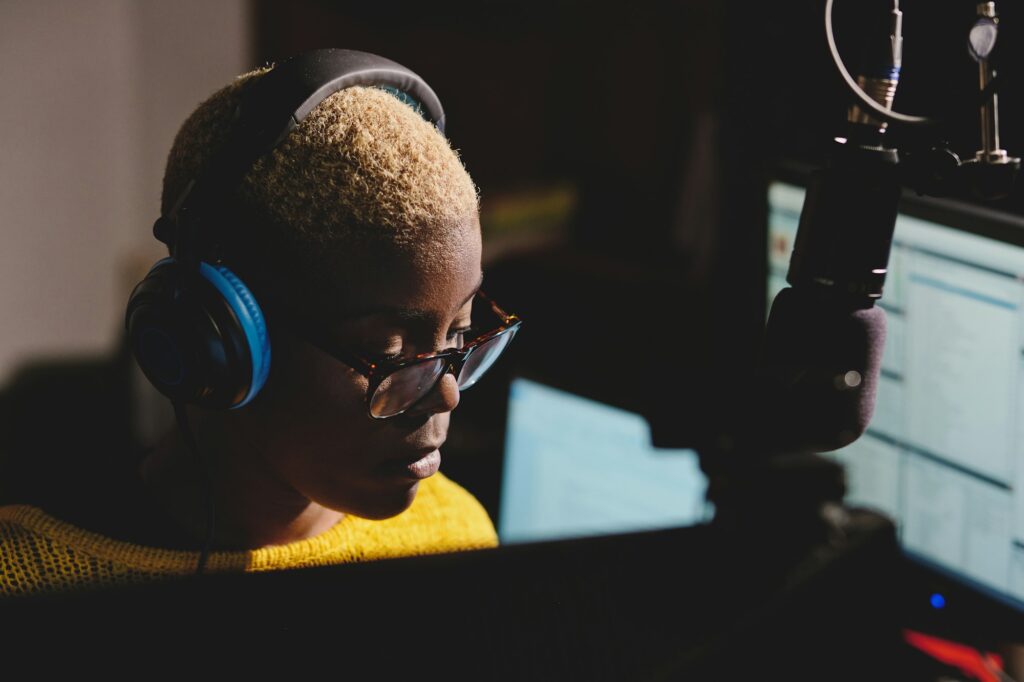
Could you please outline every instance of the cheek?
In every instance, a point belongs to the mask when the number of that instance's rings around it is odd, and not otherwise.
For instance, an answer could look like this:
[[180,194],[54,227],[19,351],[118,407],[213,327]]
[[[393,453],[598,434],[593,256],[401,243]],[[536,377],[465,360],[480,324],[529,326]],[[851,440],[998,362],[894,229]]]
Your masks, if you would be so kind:
[[312,455],[326,447],[334,451],[369,427],[365,404],[366,380],[356,372],[327,356],[310,352],[285,350],[274,357],[271,374],[257,407],[256,420],[270,454],[308,453]]

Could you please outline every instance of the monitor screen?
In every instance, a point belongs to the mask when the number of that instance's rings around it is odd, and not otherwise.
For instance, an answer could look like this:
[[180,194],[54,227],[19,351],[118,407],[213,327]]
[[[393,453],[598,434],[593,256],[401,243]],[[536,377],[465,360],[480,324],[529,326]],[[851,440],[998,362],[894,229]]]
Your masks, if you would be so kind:
[[502,543],[526,542],[648,530],[695,524],[709,517],[705,497],[707,482],[694,451],[653,448],[648,422],[638,415],[519,377],[511,384],[498,532]]
[[[910,557],[1019,608],[1024,608],[1024,418],[1024,249],[1024,227],[1019,219],[947,202],[903,201],[897,221],[882,306],[887,315],[887,335],[874,415],[866,434],[853,444],[833,454],[847,466],[848,502],[881,510],[896,521],[902,546]],[[783,287],[803,202],[804,188],[779,182],[769,187],[769,301]]]

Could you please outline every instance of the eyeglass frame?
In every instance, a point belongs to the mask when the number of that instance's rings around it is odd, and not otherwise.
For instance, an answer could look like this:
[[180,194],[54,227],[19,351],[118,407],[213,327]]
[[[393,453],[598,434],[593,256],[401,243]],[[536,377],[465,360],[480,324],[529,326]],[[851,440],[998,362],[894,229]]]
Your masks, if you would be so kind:
[[[482,291],[478,290],[475,294],[488,304],[493,312],[503,322],[498,327],[476,337],[459,348],[452,348],[435,352],[421,353],[407,359],[375,362],[358,354],[334,348],[326,339],[326,335],[317,325],[303,324],[292,318],[292,329],[298,337],[367,378],[368,384],[366,395],[367,412],[371,418],[381,420],[398,416],[408,411],[432,393],[449,371],[457,380],[471,352],[490,340],[519,328],[523,321],[517,316],[506,312]],[[440,358],[448,360],[446,368],[438,376],[433,386],[402,411],[390,415],[378,417],[372,414],[372,399],[379,387],[388,376],[409,366],[435,360]]]

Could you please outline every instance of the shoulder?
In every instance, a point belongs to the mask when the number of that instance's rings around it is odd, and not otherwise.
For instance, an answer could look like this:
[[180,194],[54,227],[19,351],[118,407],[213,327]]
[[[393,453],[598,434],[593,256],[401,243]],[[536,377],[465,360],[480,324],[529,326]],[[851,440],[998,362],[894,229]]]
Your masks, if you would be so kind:
[[73,526],[57,521],[38,508],[30,505],[0,505],[0,558],[0,596],[28,595],[51,591],[69,581],[74,581],[79,571],[77,566]]
[[128,584],[163,576],[183,575],[189,572],[196,562],[191,553],[140,546],[103,536],[52,516],[38,507],[27,505],[0,505],[0,598],[12,596],[51,593]]

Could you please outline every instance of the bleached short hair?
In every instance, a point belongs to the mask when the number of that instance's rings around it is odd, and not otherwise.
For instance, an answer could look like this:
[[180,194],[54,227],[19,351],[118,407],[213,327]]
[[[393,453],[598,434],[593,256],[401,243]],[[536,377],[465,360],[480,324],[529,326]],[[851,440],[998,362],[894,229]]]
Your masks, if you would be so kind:
[[[271,153],[263,156],[246,174],[236,196],[238,221],[249,223],[235,227],[250,244],[247,257],[285,262],[288,275],[305,278],[319,287],[332,280],[332,269],[351,267],[353,259],[396,254],[413,255],[421,268],[443,268],[446,241],[454,230],[466,230],[465,224],[479,211],[478,190],[447,138],[410,106],[385,90],[372,87],[350,87],[325,98]],[[266,68],[244,74],[200,104],[179,129],[168,157],[163,184],[161,211],[166,216],[190,180],[196,177],[229,131],[242,89],[270,70]]]

